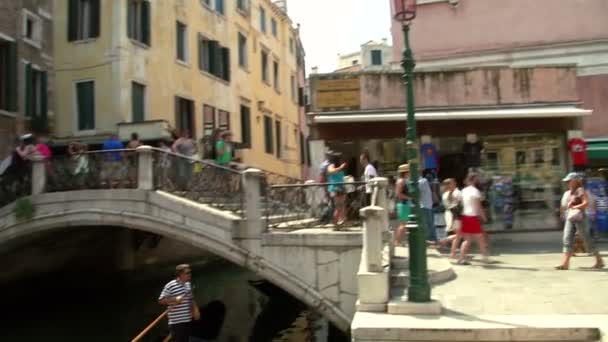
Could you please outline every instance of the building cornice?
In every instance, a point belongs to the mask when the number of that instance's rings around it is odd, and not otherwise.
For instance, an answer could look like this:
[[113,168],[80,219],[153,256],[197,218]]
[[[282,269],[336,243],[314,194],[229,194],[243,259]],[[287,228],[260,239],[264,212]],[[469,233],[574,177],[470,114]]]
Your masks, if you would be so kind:
[[503,50],[489,50],[463,54],[449,55],[434,57],[420,57],[417,62],[416,71],[420,72],[494,66],[505,66],[517,68],[543,66],[560,66],[577,65],[578,76],[585,76],[603,74],[608,74],[608,39],[541,45]]

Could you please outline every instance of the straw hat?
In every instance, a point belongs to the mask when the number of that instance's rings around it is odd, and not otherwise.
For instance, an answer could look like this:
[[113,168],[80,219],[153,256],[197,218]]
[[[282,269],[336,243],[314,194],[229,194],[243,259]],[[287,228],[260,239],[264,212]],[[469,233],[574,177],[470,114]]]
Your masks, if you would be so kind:
[[408,172],[410,171],[409,164],[403,164],[398,167],[398,172],[401,173]]

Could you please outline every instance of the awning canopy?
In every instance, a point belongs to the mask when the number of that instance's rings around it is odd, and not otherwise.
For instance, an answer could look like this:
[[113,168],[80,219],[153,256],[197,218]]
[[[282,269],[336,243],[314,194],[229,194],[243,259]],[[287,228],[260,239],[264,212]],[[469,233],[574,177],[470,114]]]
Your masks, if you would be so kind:
[[[572,106],[560,106],[558,107],[531,107],[503,109],[456,110],[452,111],[425,111],[416,113],[416,120],[423,121],[452,120],[477,120],[502,119],[554,118],[573,117],[579,117],[591,115],[592,110],[583,109]],[[407,117],[406,112],[359,111],[361,112],[308,113],[313,117],[313,122],[321,124],[326,123],[344,123],[367,122],[388,122],[405,121]]]
[[604,159],[608,160],[608,139],[601,141],[587,141],[587,155],[589,159]]

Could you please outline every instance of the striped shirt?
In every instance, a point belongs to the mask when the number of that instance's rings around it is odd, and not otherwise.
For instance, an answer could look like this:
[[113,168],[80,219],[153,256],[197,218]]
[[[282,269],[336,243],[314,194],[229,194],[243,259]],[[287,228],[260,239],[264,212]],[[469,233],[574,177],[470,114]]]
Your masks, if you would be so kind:
[[160,295],[159,300],[170,297],[174,297],[184,295],[181,304],[168,305],[168,311],[169,325],[191,322],[192,318],[192,306],[193,300],[190,281],[184,283],[173,280],[166,284]]

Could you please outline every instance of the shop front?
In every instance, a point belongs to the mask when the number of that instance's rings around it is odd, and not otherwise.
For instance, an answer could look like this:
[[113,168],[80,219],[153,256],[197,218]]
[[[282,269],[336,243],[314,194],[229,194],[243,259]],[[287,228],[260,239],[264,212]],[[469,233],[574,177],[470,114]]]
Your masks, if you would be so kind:
[[[420,135],[420,153],[422,169],[434,169],[438,181],[448,178],[455,178],[462,187],[468,173],[474,171],[483,176],[482,191],[485,197],[484,203],[489,221],[485,227],[490,231],[555,229],[560,227],[559,202],[565,187],[561,180],[570,169],[567,139],[568,131],[576,127],[580,117],[590,112],[574,107],[544,108],[552,112],[553,117],[537,117],[519,118],[517,114],[521,111],[538,114],[538,108],[521,108],[516,111],[496,109],[481,110],[480,119],[472,118],[469,111],[451,111],[443,113],[452,116],[442,120],[437,119],[438,112],[419,112],[418,128]],[[348,173],[356,178],[361,177],[362,169],[358,162],[358,156],[366,151],[381,175],[391,178],[395,178],[397,166],[407,161],[405,138],[405,123],[397,113],[384,114],[379,113],[316,114],[316,133],[323,148],[341,152],[348,163]],[[487,119],[487,115],[494,115],[495,119]]]

